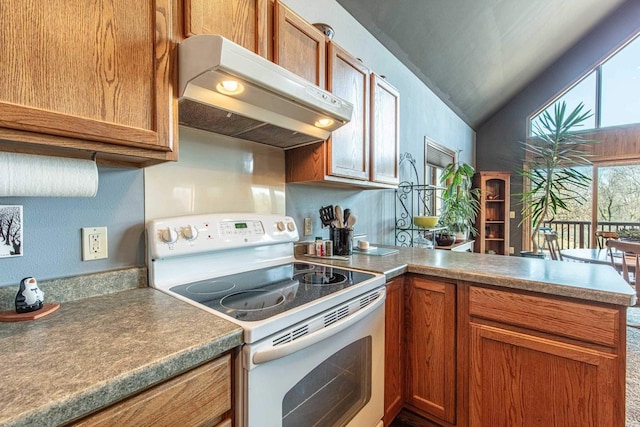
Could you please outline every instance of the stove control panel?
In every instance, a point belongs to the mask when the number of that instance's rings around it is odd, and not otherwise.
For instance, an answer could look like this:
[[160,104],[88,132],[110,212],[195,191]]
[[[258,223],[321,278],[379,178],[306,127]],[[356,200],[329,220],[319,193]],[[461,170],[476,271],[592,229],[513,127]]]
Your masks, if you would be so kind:
[[295,223],[291,217],[280,215],[246,214],[208,214],[161,219],[150,221],[147,227],[147,234],[150,258],[155,259],[254,246],[265,246],[280,243],[291,243],[297,241],[299,236]]

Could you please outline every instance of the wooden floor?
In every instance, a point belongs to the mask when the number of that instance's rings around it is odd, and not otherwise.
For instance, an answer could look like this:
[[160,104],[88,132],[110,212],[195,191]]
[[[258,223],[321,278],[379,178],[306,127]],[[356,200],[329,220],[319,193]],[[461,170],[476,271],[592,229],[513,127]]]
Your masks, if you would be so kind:
[[403,409],[400,413],[392,422],[389,427],[440,427],[439,425],[434,423],[419,416],[409,411]]

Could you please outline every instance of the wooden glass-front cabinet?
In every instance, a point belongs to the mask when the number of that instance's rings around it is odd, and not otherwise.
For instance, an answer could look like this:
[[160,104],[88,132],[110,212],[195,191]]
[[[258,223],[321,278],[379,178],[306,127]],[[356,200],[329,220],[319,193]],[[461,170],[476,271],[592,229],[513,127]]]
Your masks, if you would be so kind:
[[480,209],[476,221],[477,233],[475,247],[475,252],[502,255],[509,255],[509,236],[510,230],[509,226],[510,198],[510,172],[479,172],[474,177],[474,186],[480,190]]

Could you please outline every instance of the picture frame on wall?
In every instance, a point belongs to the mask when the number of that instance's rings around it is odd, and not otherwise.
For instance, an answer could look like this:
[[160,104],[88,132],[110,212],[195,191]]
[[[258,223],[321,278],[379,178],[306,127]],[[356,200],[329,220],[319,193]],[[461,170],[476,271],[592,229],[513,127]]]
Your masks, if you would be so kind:
[[23,256],[23,205],[0,205],[0,258]]

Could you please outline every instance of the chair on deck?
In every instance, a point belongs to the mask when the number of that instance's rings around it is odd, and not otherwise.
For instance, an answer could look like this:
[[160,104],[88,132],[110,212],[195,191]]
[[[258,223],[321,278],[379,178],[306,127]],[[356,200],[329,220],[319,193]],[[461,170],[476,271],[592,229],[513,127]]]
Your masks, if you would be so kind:
[[[606,246],[610,251],[611,264],[615,269],[621,273],[623,277],[630,285],[635,287],[638,271],[640,271],[640,243],[629,242],[611,239],[606,242]],[[622,254],[619,258],[619,263],[616,263],[616,251]]]
[[596,231],[595,233],[598,249],[602,249],[606,248],[606,241],[612,239],[616,240],[620,238],[619,237],[616,232],[608,231]]
[[546,243],[549,250],[550,256],[552,260],[558,260],[563,261],[562,255],[561,255],[559,246],[557,233],[554,231],[549,231],[544,233]]

